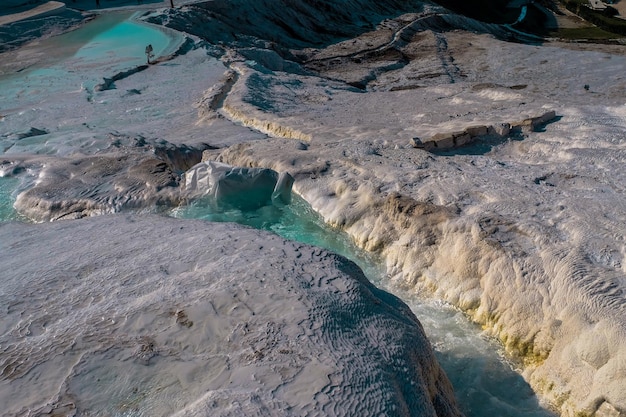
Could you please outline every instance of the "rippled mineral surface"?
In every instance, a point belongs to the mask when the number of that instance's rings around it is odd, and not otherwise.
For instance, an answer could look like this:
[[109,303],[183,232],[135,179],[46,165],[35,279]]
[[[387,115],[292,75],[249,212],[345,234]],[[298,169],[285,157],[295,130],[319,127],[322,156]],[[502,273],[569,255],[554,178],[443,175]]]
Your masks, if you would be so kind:
[[458,416],[451,387],[433,356],[433,352],[415,316],[401,300],[371,285],[357,266],[346,259],[314,247],[285,241],[278,236],[230,224],[179,220],[157,216],[114,215],[40,225],[2,224],[0,263],[11,272],[3,281],[1,300],[4,310],[0,341],[2,348],[0,395],[6,415],[80,414],[85,415],[277,415],[405,415]]
[[[189,204],[184,173],[202,160],[288,172],[294,179],[293,189],[325,220],[384,263],[387,283],[419,296],[443,301],[461,310],[499,342],[543,402],[563,415],[625,416],[626,410],[626,304],[624,139],[626,135],[626,60],[623,45],[577,44],[534,38],[501,24],[489,24],[458,15],[432,3],[399,0],[289,1],[176,1],[175,9],[149,2],[139,7],[120,0],[125,10],[105,13],[75,32],[20,44],[21,25],[0,33],[21,47],[2,52],[0,84],[0,209],[4,219],[41,222],[68,220],[61,225],[3,225],[1,277],[7,285],[2,337],[35,349],[52,335],[46,329],[62,316],[90,321],[63,340],[44,362],[27,365],[28,347],[19,356],[3,343],[3,397],[14,398],[9,376],[45,383],[49,369],[73,369],[52,388],[49,413],[80,403],[59,393],[79,392],[87,378],[106,380],[118,370],[94,368],[81,347],[105,356],[112,367],[148,369],[191,343],[161,348],[159,340],[138,342],[143,330],[166,327],[183,337],[200,322],[191,307],[153,309],[153,320],[128,312],[117,317],[80,315],[77,310],[102,301],[98,296],[65,303],[69,296],[51,294],[74,291],[70,281],[93,275],[108,285],[133,285],[133,275],[114,274],[114,248],[98,239],[120,228],[104,220],[78,219],[121,212],[137,213],[118,224],[141,222],[148,212],[164,212]],[[97,37],[92,25],[101,25],[95,32],[134,30],[143,33],[122,48],[81,50]],[[145,268],[164,278],[154,286],[185,277],[186,266],[157,268],[163,255],[132,252]],[[46,27],[63,28],[87,19],[85,14],[68,10],[44,19]],[[27,246],[17,243],[26,229],[34,235],[49,233],[48,245],[26,258]],[[231,406],[278,405],[279,380],[267,381],[278,384],[272,396],[263,391]],[[103,252],[100,257],[70,260],[73,234],[86,236],[77,253],[92,246]],[[120,289],[120,310],[150,299]],[[110,335],[120,335],[119,345],[90,332],[110,323]],[[28,317],[17,318],[27,299],[43,299]],[[116,403],[131,407],[145,395],[138,391],[135,399],[122,398]],[[148,65],[144,47],[153,41],[156,54]],[[218,265],[227,274],[242,266],[233,262]],[[14,281],[18,276],[40,283],[21,287]],[[120,229],[131,248],[143,234],[127,235]],[[117,27],[139,9],[130,28]],[[297,378],[274,369],[276,378]],[[232,251],[248,247],[243,237]],[[176,234],[179,247],[185,246],[185,236]],[[190,376],[181,367],[180,385]],[[245,384],[266,383],[252,377]],[[383,398],[379,404],[402,404]],[[75,7],[94,7],[78,0]]]

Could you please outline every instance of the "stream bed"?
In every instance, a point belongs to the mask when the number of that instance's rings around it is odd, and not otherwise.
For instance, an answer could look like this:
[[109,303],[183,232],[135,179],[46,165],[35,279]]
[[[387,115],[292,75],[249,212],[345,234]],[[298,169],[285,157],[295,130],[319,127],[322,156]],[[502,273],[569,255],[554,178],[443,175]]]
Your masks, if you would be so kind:
[[172,212],[173,217],[222,222],[234,222],[258,229],[271,231],[286,239],[322,247],[346,257],[359,265],[370,281],[379,287],[396,295],[409,305],[422,324],[429,339],[434,346],[437,357],[453,385],[462,411],[469,417],[505,416],[512,417],[550,417],[552,413],[541,407],[534,392],[515,369],[515,365],[506,358],[499,344],[485,335],[478,326],[470,322],[462,312],[443,302],[420,298],[404,290],[391,286],[385,275],[382,262],[356,246],[346,234],[325,224],[323,220],[303,199],[296,195],[290,204],[282,207],[271,205],[251,210],[242,210],[235,207],[218,206],[208,198],[197,200],[187,206],[176,209]]

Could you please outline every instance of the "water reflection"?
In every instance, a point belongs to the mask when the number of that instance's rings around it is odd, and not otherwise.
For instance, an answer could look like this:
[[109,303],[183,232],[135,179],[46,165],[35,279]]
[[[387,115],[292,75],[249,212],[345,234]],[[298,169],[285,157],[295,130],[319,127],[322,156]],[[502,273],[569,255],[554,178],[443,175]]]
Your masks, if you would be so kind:
[[0,177],[0,222],[18,219],[18,215],[13,207],[16,191],[19,184],[19,179],[12,177]]

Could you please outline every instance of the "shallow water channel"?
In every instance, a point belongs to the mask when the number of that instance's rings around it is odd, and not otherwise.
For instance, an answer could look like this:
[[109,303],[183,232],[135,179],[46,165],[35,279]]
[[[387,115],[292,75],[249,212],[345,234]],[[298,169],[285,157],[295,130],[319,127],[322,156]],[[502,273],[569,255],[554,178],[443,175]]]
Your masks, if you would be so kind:
[[208,199],[195,201],[188,206],[173,210],[172,215],[179,218],[191,218],[222,222],[234,222],[259,229],[271,231],[287,239],[322,247],[345,256],[359,265],[369,279],[379,287],[393,293],[409,305],[422,324],[441,364],[453,384],[462,410],[469,417],[505,416],[514,417],[546,417],[554,415],[541,407],[532,389],[514,369],[514,364],[507,360],[497,342],[486,337],[479,327],[473,324],[457,309],[438,301],[421,299],[406,291],[391,286],[383,271],[383,263],[357,247],[346,234],[325,224],[319,215],[300,197],[294,196],[291,205],[280,207],[271,205],[251,210],[243,210],[233,207],[218,206]]

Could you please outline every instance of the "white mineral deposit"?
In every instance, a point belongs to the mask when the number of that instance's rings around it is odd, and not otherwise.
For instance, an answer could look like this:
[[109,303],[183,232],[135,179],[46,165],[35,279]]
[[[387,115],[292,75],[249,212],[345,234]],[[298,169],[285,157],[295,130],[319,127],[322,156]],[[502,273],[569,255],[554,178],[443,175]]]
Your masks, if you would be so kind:
[[[59,2],[9,0],[0,5],[0,400],[3,415],[358,416],[626,416],[626,53],[625,40],[597,43],[569,42],[530,35],[507,24],[483,23],[429,2],[410,0],[260,0],[188,1],[82,0]],[[236,221],[276,233],[215,222]],[[332,251],[356,259],[360,267]]]

